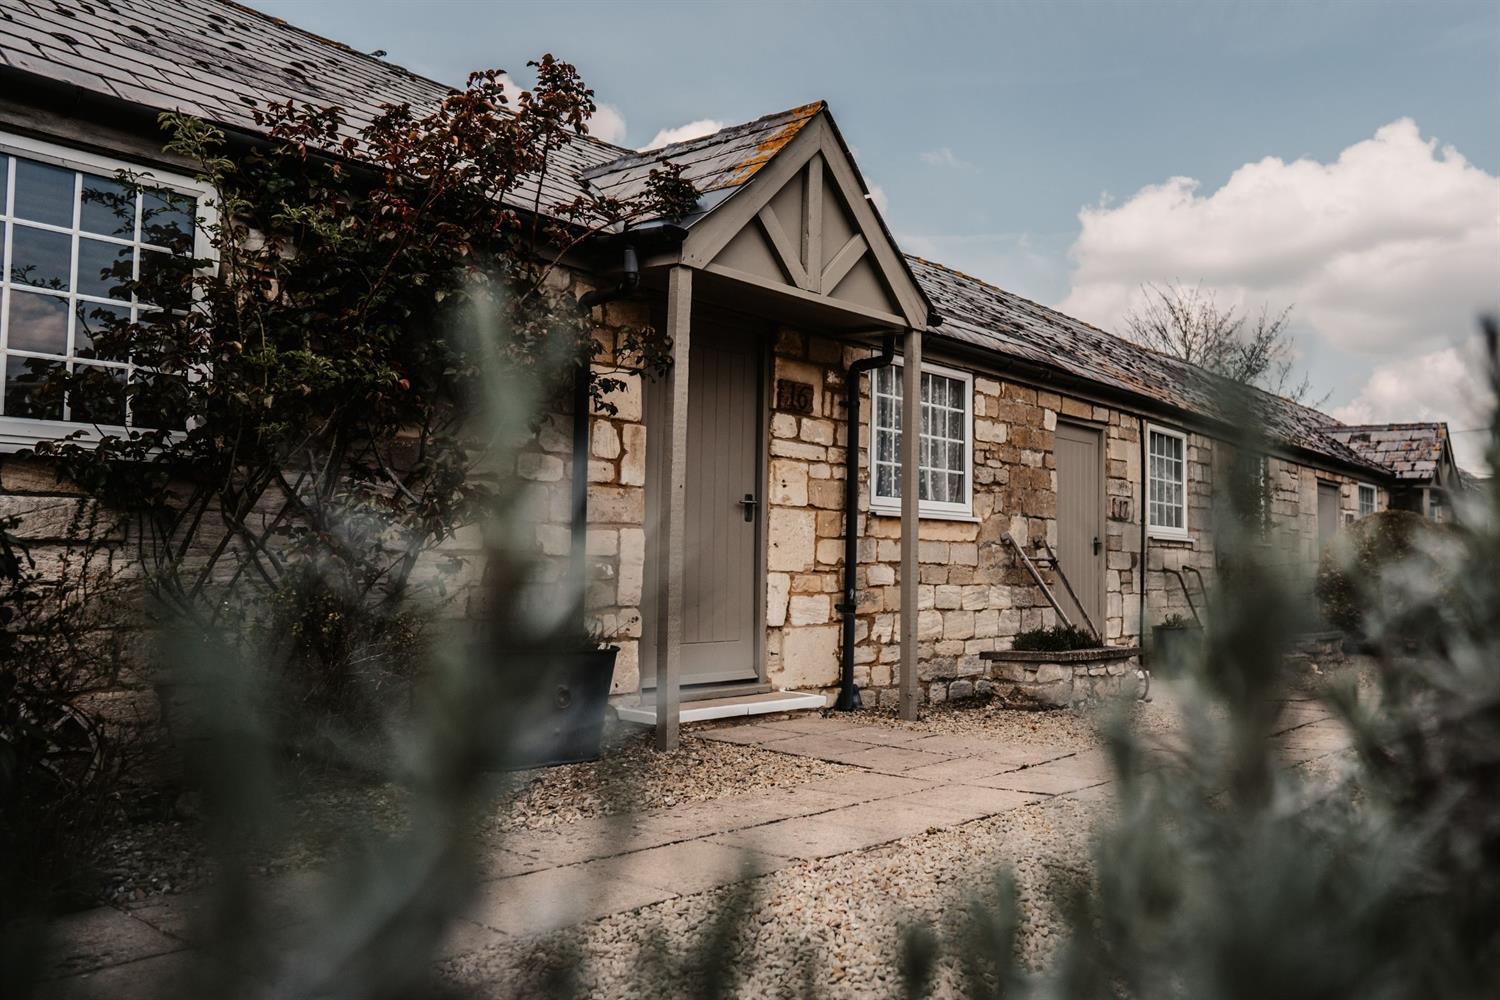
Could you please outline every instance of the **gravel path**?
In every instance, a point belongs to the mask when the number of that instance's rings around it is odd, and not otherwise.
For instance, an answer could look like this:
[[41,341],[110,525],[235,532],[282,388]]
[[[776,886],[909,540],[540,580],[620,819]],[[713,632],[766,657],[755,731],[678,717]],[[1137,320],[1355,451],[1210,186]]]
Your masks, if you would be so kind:
[[[794,865],[748,883],[750,909],[740,938],[730,945],[733,966],[747,974],[732,996],[803,997],[805,981],[817,982],[821,996],[891,995],[898,987],[897,957],[903,928],[916,920],[958,935],[977,886],[993,899],[994,879],[1009,869],[1016,881],[1021,920],[1019,937],[1023,958],[1033,969],[1045,966],[1060,941],[1055,900],[1058,880],[1088,879],[1091,831],[1111,807],[1104,796],[1085,793],[1048,799],[982,820],[914,836],[873,849]],[[445,976],[488,997],[520,996],[564,955],[566,968],[579,977],[585,996],[649,996],[640,983],[642,965],[664,961],[683,964],[738,889],[726,888],[670,900],[566,930],[452,960],[444,968]],[[1088,748],[1099,745],[1100,715],[1084,711],[1029,712],[974,700],[925,709],[921,720],[903,723],[890,712],[867,711],[859,721],[928,734],[973,734],[1020,745]],[[1173,719],[1168,705],[1147,703],[1128,708],[1132,725],[1141,732],[1167,732]],[[818,767],[820,761],[759,750],[758,758],[778,770]],[[668,784],[679,798],[695,794],[700,778],[690,768]],[[949,963],[939,967],[937,996],[956,987],[958,971]]]
[[[797,997],[806,976],[819,983],[822,996],[892,995],[900,979],[896,961],[902,929],[915,919],[954,933],[977,887],[991,887],[993,878],[1008,867],[1016,879],[1021,914],[1020,943],[1024,959],[1032,968],[1042,968],[1060,942],[1055,898],[1058,880],[1087,879],[1089,831],[1110,806],[1095,799],[1060,797],[954,828],[910,837],[873,850],[795,865],[750,883],[753,901],[740,938],[732,946],[732,966],[747,973],[732,996]],[[656,949],[665,948],[669,961],[682,962],[735,890],[721,889],[664,902],[531,941],[519,942],[447,963],[444,974],[455,983],[479,988],[480,995],[499,998],[525,994],[525,984],[545,974],[550,956],[567,955],[589,997],[643,996],[637,971]],[[947,962],[939,967],[937,996],[957,985],[957,970]]]
[[587,818],[631,811],[642,812],[813,781],[852,770],[842,765],[811,759],[799,759],[753,747],[708,740],[691,731],[684,731],[678,749],[663,754],[654,750],[652,733],[642,727],[618,726],[611,731],[605,756],[599,761],[517,773],[515,788],[492,809],[490,825],[494,833],[525,829],[549,829]]
[[[509,831],[553,829],[593,817],[629,811],[646,811],[828,778],[850,769],[839,764],[772,753],[757,748],[712,741],[686,731],[677,750],[662,755],[653,749],[650,732],[639,727],[613,726],[607,731],[605,753],[598,761],[500,775],[499,795],[477,830],[483,842],[498,842]],[[96,902],[133,906],[200,887],[213,877],[200,813],[191,795],[165,799],[159,789],[135,788],[124,793],[107,830],[90,856],[92,872],[84,892]],[[350,830],[400,830],[408,820],[405,791],[390,784],[352,784],[347,778],[303,776],[286,792],[282,844],[264,854],[254,870],[266,876],[319,865],[338,849]]]

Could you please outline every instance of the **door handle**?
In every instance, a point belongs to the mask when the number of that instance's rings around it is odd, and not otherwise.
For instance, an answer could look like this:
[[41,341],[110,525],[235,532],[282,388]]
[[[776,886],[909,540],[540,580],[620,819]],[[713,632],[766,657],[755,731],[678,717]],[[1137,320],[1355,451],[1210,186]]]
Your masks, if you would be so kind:
[[1093,554],[1097,556],[1100,553],[1101,543],[1100,539],[1097,535],[1093,537],[1092,548]]
[[746,493],[738,503],[742,506],[744,517],[744,521],[748,523],[754,521],[754,514],[758,501],[753,494]]

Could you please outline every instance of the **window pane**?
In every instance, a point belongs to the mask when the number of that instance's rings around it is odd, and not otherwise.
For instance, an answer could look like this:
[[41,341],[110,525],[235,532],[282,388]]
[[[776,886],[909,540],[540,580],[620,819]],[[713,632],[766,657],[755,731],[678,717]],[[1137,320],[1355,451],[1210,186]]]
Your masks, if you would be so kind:
[[63,362],[11,355],[7,358],[4,408],[5,416],[57,420],[62,417],[62,393],[58,378],[64,370]]
[[144,191],[142,195],[142,241],[166,247],[178,253],[189,253],[193,246],[195,204],[192,199],[169,191],[157,189]]
[[70,419],[77,422],[116,425],[123,425],[125,421],[125,391],[126,369],[119,367],[105,367],[79,364],[74,371],[69,395]]
[[129,306],[118,306],[87,302],[78,302],[75,330],[74,353],[79,357],[124,361],[127,357],[130,340],[131,311]]
[[9,158],[5,156],[0,156],[0,217],[4,216],[6,212],[7,199],[9,180]]
[[62,297],[21,291],[14,288],[11,292],[8,322],[8,344],[11,349],[66,355],[67,345],[68,300]]
[[191,303],[191,260],[167,253],[142,249],[141,253],[139,287],[136,293],[141,300],[168,309],[186,309]]
[[890,498],[896,495],[894,491],[894,479],[892,473],[892,466],[885,464],[877,463],[874,495],[878,497]]
[[62,291],[70,288],[71,235],[16,225],[13,229],[10,281]]
[[129,285],[133,276],[133,250],[131,246],[84,238],[79,238],[78,294],[129,300]]
[[133,189],[113,179],[85,174],[82,183],[80,214],[80,228],[87,232],[133,239],[135,232],[136,195]]
[[17,157],[16,164],[16,184],[14,210],[16,217],[49,224],[68,227],[73,226],[75,182],[74,171]]

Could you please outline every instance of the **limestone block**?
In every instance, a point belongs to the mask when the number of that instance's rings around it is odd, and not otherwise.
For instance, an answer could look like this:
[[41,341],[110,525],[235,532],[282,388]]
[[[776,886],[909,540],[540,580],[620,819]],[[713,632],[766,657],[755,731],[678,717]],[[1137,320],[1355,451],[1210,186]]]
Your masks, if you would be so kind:
[[590,523],[607,523],[640,524],[644,522],[645,510],[644,490],[636,487],[605,487],[592,488],[589,492],[589,502],[588,519]]
[[971,611],[956,610],[945,613],[943,617],[943,638],[949,640],[963,640],[973,638],[975,631],[975,613]]
[[796,417],[790,414],[782,413],[773,414],[771,422],[771,437],[788,439],[795,438],[798,430]]
[[808,468],[806,463],[788,459],[773,459],[770,464],[770,484],[769,503],[777,505],[799,507],[807,506],[808,500]]
[[1036,684],[1044,685],[1055,683],[1071,676],[1071,669],[1067,666],[1054,663],[1042,663],[1035,665],[1033,680]]
[[769,511],[768,524],[768,568],[773,571],[802,571],[810,568],[815,555],[816,521],[814,511],[774,507]]
[[819,625],[827,623],[830,619],[831,606],[829,596],[822,594],[816,595],[799,595],[790,597],[786,623],[793,626]]
[[934,607],[941,609],[956,609],[962,606],[963,591],[961,587],[946,585],[934,587]]
[[957,699],[970,697],[974,695],[975,691],[975,687],[974,682],[966,679],[963,679],[952,682],[949,686],[947,692],[948,697],[952,699]]
[[782,664],[785,684],[790,687],[819,686],[836,683],[838,676],[838,654],[839,628],[835,625],[791,627],[783,631]]
[[772,440],[770,450],[771,455],[775,457],[793,458],[811,462],[821,462],[830,461],[829,449],[823,446],[811,445],[799,441],[777,438]]
[[800,438],[807,443],[829,446],[835,444],[835,425],[833,421],[819,418],[804,417],[801,421],[800,428]]
[[974,566],[978,565],[978,544],[973,542],[953,543],[950,548],[950,562],[955,565]]
[[876,563],[868,566],[866,578],[869,586],[889,586],[896,584],[896,573],[894,567],[883,563]]
[[941,612],[929,609],[930,610],[920,610],[918,614],[918,640],[936,640],[941,638],[943,634],[943,616]]
[[612,459],[617,458],[621,451],[621,445],[619,433],[613,424],[609,421],[596,419],[592,424],[591,435],[591,454],[597,458]]
[[621,606],[630,607],[639,606],[642,598],[644,563],[644,529],[637,527],[623,527],[619,530],[618,547],[619,570],[618,581],[618,601]]
[[523,478],[540,482],[555,482],[561,480],[564,474],[564,466],[561,459],[553,455],[526,452],[517,456],[516,463],[517,474]]
[[623,454],[619,463],[619,481],[622,485],[643,486],[645,481],[646,437],[646,427],[639,424],[625,424],[622,429]]
[[611,373],[611,377],[619,380],[623,383],[622,387],[604,395],[604,401],[616,406],[615,420],[638,422],[642,420],[643,409],[642,404],[642,377],[637,373],[621,373],[616,371]]
[[779,628],[785,625],[787,619],[790,589],[790,577],[787,573],[771,572],[767,574],[767,626],[773,628]]
[[842,562],[843,554],[843,543],[841,539],[822,539],[816,543],[816,559],[819,564],[826,565],[838,565]]

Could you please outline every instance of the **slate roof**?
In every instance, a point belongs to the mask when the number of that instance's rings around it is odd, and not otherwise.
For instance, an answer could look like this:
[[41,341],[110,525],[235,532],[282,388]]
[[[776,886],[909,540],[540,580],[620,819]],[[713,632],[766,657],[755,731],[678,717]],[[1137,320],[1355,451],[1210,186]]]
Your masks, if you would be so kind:
[[[242,132],[254,133],[253,107],[284,100],[343,107],[354,130],[371,122],[382,104],[409,103],[416,108],[437,104],[453,88],[227,0],[0,0],[0,68],[39,76],[144,107],[189,112]],[[910,256],[905,260],[943,321],[932,333],[1044,366],[1177,409],[1213,419],[1227,419],[1225,384],[1195,367],[1145,349],[1075,319],[938,264]],[[624,198],[639,192],[651,170],[671,160],[704,194],[704,213],[742,186],[826,106],[818,101],[660,149],[637,152],[582,136],[561,148],[541,188],[543,208],[572,200],[589,190]],[[1258,390],[1251,403],[1272,436],[1344,464],[1381,469],[1383,450],[1358,447],[1329,416]],[[517,192],[529,203],[535,189]]]
[[684,179],[691,181],[702,195],[705,209],[723,200],[729,193],[746,183],[827,106],[823,101],[818,101],[742,124],[725,128],[709,135],[623,156],[608,163],[586,169],[582,177],[600,194],[618,198],[629,198],[642,193],[650,173],[670,162],[681,167]]
[[1448,428],[1444,422],[1364,425],[1346,425],[1328,429],[1327,433],[1372,462],[1387,468],[1400,480],[1430,482],[1438,477],[1448,445]]
[[944,320],[931,333],[1055,370],[1211,420],[1236,422],[1241,418],[1232,405],[1248,405],[1272,438],[1344,464],[1377,469],[1382,468],[1328,433],[1339,422],[1318,411],[1256,388],[1243,397],[1246,404],[1230,404],[1240,387],[1189,364],[1146,348],[943,265],[911,256],[907,257],[918,281]]
[[[0,65],[49,78],[101,95],[156,109],[185,111],[242,132],[257,132],[251,112],[256,105],[287,100],[344,107],[352,130],[370,124],[382,104],[409,103],[415,108],[435,106],[452,88],[249,8],[220,0],[0,0]],[[587,169],[631,151],[582,136],[556,152],[561,169],[549,171],[542,192],[544,206],[571,201],[583,193],[581,174]],[[527,201],[536,193],[533,188],[519,192]]]

